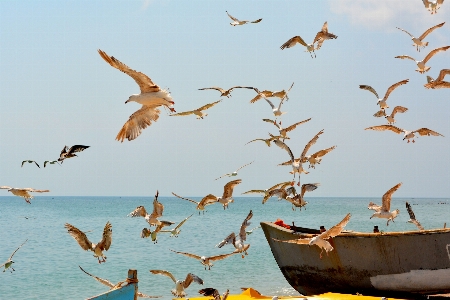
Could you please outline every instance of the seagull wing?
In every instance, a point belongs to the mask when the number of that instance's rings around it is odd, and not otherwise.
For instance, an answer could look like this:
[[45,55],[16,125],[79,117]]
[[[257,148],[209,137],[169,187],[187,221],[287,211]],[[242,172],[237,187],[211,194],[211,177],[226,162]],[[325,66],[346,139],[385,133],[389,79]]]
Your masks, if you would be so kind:
[[245,241],[247,233],[246,234],[246,229],[250,224],[249,220],[253,217],[253,213],[251,209],[249,213],[243,222],[240,228],[239,236],[241,241]]
[[124,124],[122,128],[116,136],[116,140],[123,142],[124,139],[128,139],[130,141],[135,139],[141,134],[142,130],[151,125],[153,120],[154,123],[159,119],[160,110],[153,106],[143,105],[140,109],[135,112],[130,116],[128,121]]
[[145,74],[131,69],[126,65],[121,62],[112,56],[107,55],[104,51],[98,49],[100,56],[108,63],[113,67],[123,72],[133,78],[140,87],[141,93],[145,93],[156,92],[160,91],[160,87],[152,82],[152,80]]
[[[282,165],[282,166],[291,165],[292,163],[292,161],[291,160],[278,164],[279,166]],[[300,160],[294,159],[294,161],[298,161]]]
[[226,11],[227,14],[233,21],[240,22],[238,19],[232,16]]
[[225,245],[229,244],[233,244],[234,245],[236,238],[235,233],[233,232],[226,237],[226,238],[216,245],[216,247],[221,248]]
[[415,215],[413,211],[412,210],[411,206],[407,201],[406,204],[407,211],[410,217],[410,219],[415,220]]
[[41,193],[46,192],[50,192],[50,190],[42,190],[30,188],[24,188],[26,189],[22,189],[29,192],[37,192]]
[[68,149],[67,146],[64,146],[64,147],[60,153],[60,158],[64,159],[62,158],[64,158],[66,153],[67,153]]
[[386,116],[386,113],[384,109],[381,109],[372,116],[377,117],[381,117]]
[[367,90],[373,93],[377,98],[378,99],[379,97],[376,91],[371,86],[367,85],[359,85],[359,88],[362,89]]
[[384,131],[389,130],[394,132],[398,134],[402,133],[403,131],[403,130],[395,126],[391,125],[381,125],[377,126],[374,126],[366,128],[364,129],[367,130]]
[[437,28],[441,27],[446,23],[444,22],[427,29],[419,38],[420,41],[421,39],[421,41],[430,33]]
[[163,270],[148,270],[153,274],[157,274],[166,276],[170,278],[176,283],[176,279],[169,271]]
[[303,151],[300,157],[300,161],[304,160],[303,159],[306,155],[311,146],[316,143],[316,142],[319,137],[324,131],[323,129],[317,133],[305,146]]
[[138,206],[135,210],[128,214],[127,216],[134,217],[146,217],[147,215],[147,213],[144,206]]
[[71,154],[72,153],[81,152],[90,147],[91,146],[79,145],[74,145],[66,152]]
[[194,111],[187,111],[178,113],[172,114],[168,115],[170,116],[184,116],[194,114]]
[[189,253],[184,252],[180,252],[169,249],[169,250],[178,254],[185,255],[185,256],[199,260],[201,260],[201,257],[197,255]]
[[10,260],[8,261],[12,260],[12,258],[17,251],[26,243],[28,239],[26,239],[25,242],[24,242],[15,250],[13,252],[10,256],[8,260]]
[[279,140],[277,140],[277,139],[273,141],[277,146],[287,151],[291,159],[291,164],[294,160],[294,157],[292,152],[290,148],[283,142]]
[[251,23],[258,23],[262,21],[262,18],[258,19],[254,21],[251,21]]
[[211,261],[222,260],[236,253],[233,252],[228,254],[223,254],[209,257],[210,262]]
[[442,81],[446,75],[450,74],[450,69],[442,69],[439,74],[439,75],[436,80],[437,81]]
[[398,190],[402,184],[403,183],[399,183],[390,189],[383,195],[382,200],[382,210],[387,211],[389,212],[390,210],[391,198],[394,192]]
[[303,184],[301,188],[301,195],[302,199],[305,193],[306,192],[315,191],[313,190],[317,189],[320,184],[321,183],[309,183],[307,184]]
[[92,248],[92,241],[91,243],[85,234],[85,233],[80,230],[74,226],[66,222],[65,227],[68,231],[69,234],[76,240],[83,250],[91,250]]
[[267,191],[263,190],[251,190],[247,191],[241,194],[259,193],[264,193]]
[[218,91],[223,94],[225,91],[225,90],[219,87],[211,87],[207,88],[202,88],[198,90],[204,90],[213,89]]
[[218,101],[211,103],[205,105],[197,109],[197,111],[200,111],[208,109],[212,107],[218,103],[222,101],[223,100],[218,100]]
[[429,52],[427,56],[423,59],[423,63],[425,64],[429,59],[439,52],[445,51],[450,48],[450,46],[447,46],[443,47],[437,48]]
[[86,271],[80,266],[79,267],[83,272],[92,277],[99,282],[111,288],[113,288],[115,285],[111,282],[109,280],[103,279],[94,275],[91,274]]
[[178,224],[175,228],[175,229],[179,229],[190,217],[192,217],[193,214],[192,214],[186,218]]
[[399,113],[403,113],[407,111],[408,109],[408,108],[402,106],[398,106],[394,107],[394,108],[391,114],[393,118],[395,115],[395,114]]
[[245,167],[253,163],[254,161],[251,162],[246,164],[240,167],[236,170],[236,172]]
[[110,247],[112,240],[112,226],[110,222],[108,221],[105,226],[104,229],[102,237],[102,239],[98,244],[98,248],[99,246],[101,250],[108,250]]
[[150,217],[153,218],[157,218],[162,216],[164,208],[164,205],[161,203],[155,198],[153,202],[153,211]]
[[204,206],[216,203],[217,201],[217,197],[215,195],[209,194],[207,195],[203,198],[202,199],[199,204],[200,205]]
[[368,206],[368,209],[373,210],[378,212],[379,211],[380,211],[382,207],[372,202],[370,202]]
[[334,237],[340,234],[349,221],[351,216],[351,215],[349,212],[344,218],[344,219],[337,224],[332,227],[321,234],[318,236],[322,239],[328,239],[332,237]]
[[328,33],[328,27],[327,22],[325,22],[322,27],[322,32],[324,33]]
[[218,296],[220,297],[220,295],[217,289],[211,288],[205,288],[200,290],[199,289],[198,293],[204,296],[211,296],[215,298]]
[[418,133],[422,136],[432,136],[430,135],[437,136],[443,136],[443,135],[435,131],[431,130],[427,128],[421,128],[412,132],[416,132]]
[[292,47],[299,43],[304,46],[307,47],[307,43],[299,36],[294,36],[283,44],[280,48],[283,50],[283,49]]
[[271,123],[277,127],[279,130],[280,128],[280,127],[276,121],[269,119],[261,119],[266,122]]
[[11,189],[11,187],[7,186],[0,186],[0,189]]
[[406,33],[413,38],[415,37],[407,31],[401,28],[397,27],[396,28]]
[[172,194],[178,198],[192,202],[196,204],[198,204],[200,203],[194,200],[182,197],[172,192]]
[[287,243],[302,244],[309,244],[311,238],[303,238],[288,240],[281,240],[273,238],[272,238],[274,241]]
[[203,280],[201,278],[194,274],[190,273],[188,273],[184,281],[183,282],[183,286],[184,288],[188,288],[191,283],[194,282],[198,283],[199,284],[203,285]]
[[410,56],[406,55],[399,55],[401,56],[397,56],[394,58],[405,59],[409,59],[414,61],[415,63],[416,61],[416,60]]
[[405,80],[400,81],[394,84],[388,88],[385,95],[383,99],[385,99],[386,100],[389,96],[392,91],[399,86],[405,84],[409,82],[409,79],[405,79]]
[[241,179],[237,179],[229,182],[224,186],[223,198],[227,198],[232,197],[233,190],[235,186],[241,183],[242,181]]
[[220,179],[226,176],[228,176],[228,177],[232,175],[231,173],[227,173],[215,179],[216,180]]
[[276,108],[275,107],[273,103],[269,100],[266,98],[264,99],[268,102],[272,109]]
[[338,146],[333,146],[331,147],[326,149],[320,150],[310,156],[313,158],[315,158],[322,157],[330,152],[336,148]]

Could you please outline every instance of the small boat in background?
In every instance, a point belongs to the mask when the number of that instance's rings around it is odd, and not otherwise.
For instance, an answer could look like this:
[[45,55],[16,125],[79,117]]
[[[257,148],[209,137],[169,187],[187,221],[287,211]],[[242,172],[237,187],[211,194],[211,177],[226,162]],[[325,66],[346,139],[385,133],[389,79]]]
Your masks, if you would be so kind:
[[128,272],[128,276],[126,280],[126,285],[108,291],[99,295],[88,298],[86,299],[88,300],[138,300],[138,285],[137,270],[131,270],[131,268]]

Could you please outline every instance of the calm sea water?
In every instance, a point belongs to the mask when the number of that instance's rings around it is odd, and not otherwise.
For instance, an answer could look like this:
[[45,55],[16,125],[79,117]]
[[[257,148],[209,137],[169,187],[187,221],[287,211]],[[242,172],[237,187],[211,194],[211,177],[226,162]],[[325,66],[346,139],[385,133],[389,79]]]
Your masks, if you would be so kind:
[[[157,245],[149,239],[140,239],[140,232],[147,223],[141,218],[131,218],[126,215],[142,204],[151,212],[153,197],[36,197],[30,206],[19,196],[0,197],[0,261],[4,262],[23,241],[29,240],[14,256],[14,272],[0,273],[0,299],[82,299],[104,292],[107,288],[82,272],[78,266],[95,275],[116,283],[126,278],[128,269],[138,269],[139,291],[149,295],[159,295],[164,299],[173,299],[170,291],[175,285],[168,277],[150,274],[149,269],[162,269],[172,272],[177,279],[183,279],[189,271],[204,279],[204,286],[193,283],[187,290],[188,296],[195,297],[199,289],[206,287],[216,287],[221,293],[228,288],[231,293],[240,293],[240,287],[252,287],[267,295],[299,295],[289,285],[278,268],[261,228],[256,230],[246,239],[251,245],[248,256],[243,259],[238,254],[218,262],[208,272],[198,261],[169,251],[169,249],[208,256],[231,252],[234,248],[230,245],[220,249],[213,247],[233,231],[237,233],[243,220],[251,209],[254,214],[250,228],[258,226],[261,221],[274,221],[279,218],[290,224],[294,221],[297,226],[319,228],[320,224],[328,228],[340,221],[349,211],[353,216],[345,229],[371,232],[374,225],[385,231],[399,231],[414,230],[415,226],[405,222],[409,219],[405,206],[405,201],[410,202],[417,218],[426,229],[443,227],[446,222],[450,225],[450,199],[393,199],[391,209],[400,208],[400,215],[387,227],[385,220],[369,219],[372,213],[366,207],[371,200],[381,205],[381,198],[307,198],[306,210],[292,211],[290,203],[273,198],[262,206],[261,197],[243,198],[236,197],[227,210],[216,204],[209,206],[206,213],[199,215],[192,203],[172,197],[159,197],[165,207],[163,219],[178,222],[193,213],[195,214],[183,225],[179,238],[170,238],[169,234],[159,233]],[[98,264],[91,252],[83,251],[63,226],[67,222],[86,232],[89,239],[95,243],[101,239],[103,228],[108,220],[113,225],[113,239],[111,249],[105,253],[108,258],[106,263]]]

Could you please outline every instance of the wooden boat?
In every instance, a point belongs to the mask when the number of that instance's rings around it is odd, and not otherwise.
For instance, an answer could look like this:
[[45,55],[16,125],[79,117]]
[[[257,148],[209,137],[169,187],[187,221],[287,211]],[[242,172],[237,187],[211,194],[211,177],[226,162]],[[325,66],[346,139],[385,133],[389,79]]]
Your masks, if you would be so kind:
[[138,288],[137,270],[133,270],[129,269],[128,274],[127,281],[126,279],[127,284],[116,289],[113,289],[99,295],[92,297],[86,299],[88,300],[127,300],[137,300]]
[[344,232],[328,241],[335,249],[319,259],[320,247],[275,241],[272,239],[287,240],[303,237],[312,237],[321,232],[316,229],[296,227],[285,228],[270,222],[260,222],[277,264],[291,286],[303,295],[315,295],[327,292],[347,293],[391,297],[417,298],[420,294],[425,295],[450,293],[450,228],[432,230],[379,233]]

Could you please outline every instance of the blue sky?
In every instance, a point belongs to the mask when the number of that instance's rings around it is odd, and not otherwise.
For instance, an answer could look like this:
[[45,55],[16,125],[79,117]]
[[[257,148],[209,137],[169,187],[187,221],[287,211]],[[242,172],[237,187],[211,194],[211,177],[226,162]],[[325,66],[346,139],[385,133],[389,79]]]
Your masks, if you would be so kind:
[[[292,178],[290,168],[276,165],[289,159],[287,153],[274,145],[269,148],[263,142],[244,145],[250,140],[276,133],[275,127],[261,120],[273,117],[267,102],[248,103],[256,94],[251,90],[235,90],[230,97],[209,110],[206,119],[198,120],[193,116],[171,117],[163,108],[159,120],[148,128],[134,141],[121,143],[115,140],[116,135],[129,116],[141,106],[136,103],[123,104],[130,95],[140,90],[131,78],[108,65],[96,52],[101,49],[134,69],[146,73],[157,85],[171,90],[177,112],[191,110],[220,99],[218,91],[197,89],[214,86],[226,88],[238,85],[274,90],[286,89],[294,82],[294,86],[282,108],[288,112],[281,118],[285,126],[308,118],[312,120],[293,131],[286,142],[298,157],[306,143],[320,130],[325,130],[310,152],[338,145],[316,169],[302,176],[302,183],[320,182],[321,186],[307,196],[380,197],[397,182],[404,182],[394,197],[450,197],[450,148],[449,89],[428,90],[423,87],[427,75],[436,77],[441,69],[449,68],[450,52],[439,53],[429,61],[430,71],[425,74],[416,73],[414,62],[393,57],[406,54],[421,59],[432,49],[450,44],[450,23],[436,30],[426,38],[430,45],[420,52],[416,52],[408,35],[394,27],[400,27],[417,36],[436,24],[449,20],[450,8],[445,2],[437,14],[431,15],[419,1],[333,1],[146,1],[0,1],[0,88],[1,92],[0,129],[0,185],[52,190],[48,195],[102,195],[152,196],[158,188],[161,195],[203,196],[210,193],[220,195],[228,178],[214,179],[252,161],[251,165],[240,171],[241,184],[235,188],[236,195],[251,189],[262,189]],[[378,109],[374,95],[357,87],[361,84],[371,85],[382,96],[389,86],[403,79],[410,79],[409,83],[398,88],[389,96],[390,109],[398,104],[407,107],[408,112],[396,116],[396,126],[410,130],[426,127],[441,133],[446,137],[419,137],[414,145],[402,141],[402,136],[389,132],[364,131],[366,127],[385,124],[385,119],[372,117]],[[313,60],[301,45],[282,50],[278,47],[297,34],[310,43],[325,21],[338,38],[324,43]],[[63,146],[75,144],[92,146],[75,158],[66,160],[62,167],[53,164],[43,169],[43,161],[57,159]],[[261,23],[232,27],[226,11],[237,18],[251,20],[263,18]],[[19,166],[23,159],[32,159],[41,164],[41,170],[32,165]]]

